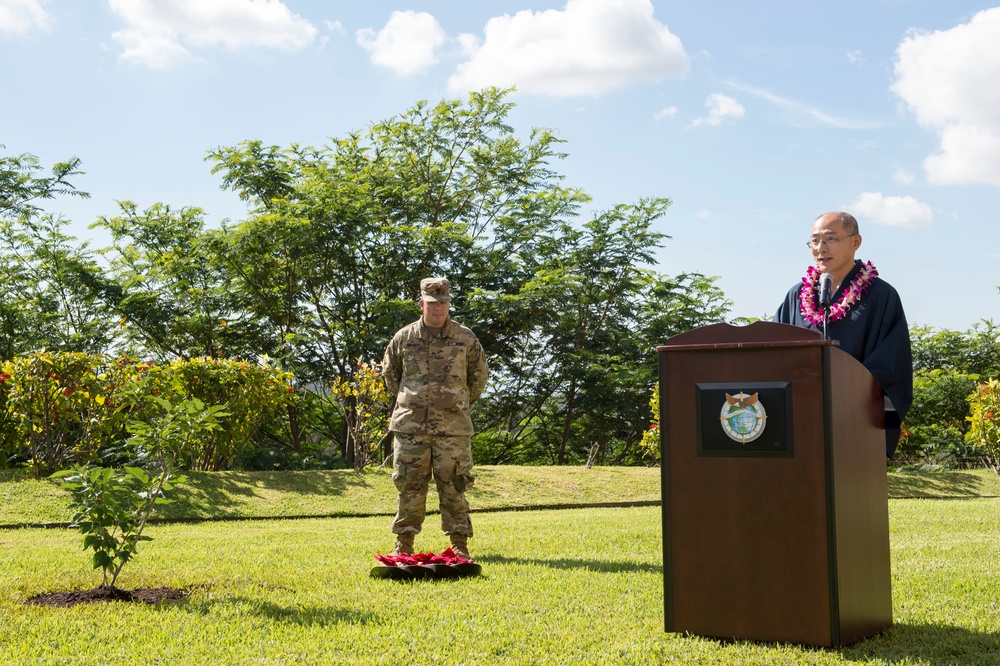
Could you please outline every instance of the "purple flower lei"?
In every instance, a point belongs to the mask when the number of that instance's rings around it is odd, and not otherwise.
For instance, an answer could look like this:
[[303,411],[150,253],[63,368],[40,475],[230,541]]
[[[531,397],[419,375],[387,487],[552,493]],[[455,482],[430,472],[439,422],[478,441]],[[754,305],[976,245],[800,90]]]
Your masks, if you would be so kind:
[[[869,261],[862,268],[843,292],[840,299],[829,307],[829,321],[833,322],[843,318],[851,308],[856,304],[878,276],[878,272],[874,265]],[[806,321],[817,327],[823,327],[823,312],[817,304],[817,286],[821,272],[816,266],[810,266],[802,280],[804,285],[799,296],[801,311]]]

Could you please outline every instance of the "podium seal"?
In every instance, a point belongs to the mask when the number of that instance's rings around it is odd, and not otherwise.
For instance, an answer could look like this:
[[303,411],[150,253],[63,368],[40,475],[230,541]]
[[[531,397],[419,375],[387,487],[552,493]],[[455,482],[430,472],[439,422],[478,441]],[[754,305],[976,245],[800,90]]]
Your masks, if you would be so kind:
[[720,415],[720,423],[723,430],[728,437],[737,442],[744,444],[754,441],[765,431],[767,417],[766,412],[756,393],[749,395],[741,391],[734,396],[726,392]]

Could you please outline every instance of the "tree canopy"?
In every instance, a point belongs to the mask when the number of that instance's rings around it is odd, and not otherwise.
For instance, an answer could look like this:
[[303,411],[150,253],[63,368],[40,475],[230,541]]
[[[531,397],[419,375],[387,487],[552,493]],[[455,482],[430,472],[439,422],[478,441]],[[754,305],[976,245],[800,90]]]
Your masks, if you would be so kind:
[[[352,376],[359,364],[377,362],[394,331],[419,317],[416,299],[421,277],[446,275],[453,284],[453,316],[477,332],[491,363],[491,385],[473,413],[480,431],[473,442],[479,462],[568,463],[586,460],[634,462],[643,455],[638,443],[649,422],[649,394],[656,380],[654,346],[673,333],[724,319],[730,305],[711,277],[693,273],[670,276],[657,272],[657,250],[670,238],[655,229],[672,202],[655,196],[593,212],[586,192],[566,185],[555,167],[564,144],[552,131],[537,129],[521,134],[508,124],[511,90],[487,89],[462,100],[418,103],[404,113],[318,147],[268,146],[254,139],[209,150],[208,159],[223,185],[249,204],[246,219],[209,229],[199,208],[121,203],[119,212],[94,223],[110,232],[113,243],[98,254],[64,236],[59,222],[43,216],[36,202],[59,193],[78,194],[68,182],[78,171],[78,160],[55,166],[51,178],[37,175],[37,164],[23,156],[0,163],[0,210],[23,259],[0,286],[23,311],[43,311],[20,290],[28,272],[45,265],[51,278],[42,287],[60,326],[37,327],[34,339],[17,339],[21,324],[5,322],[5,356],[44,346],[104,348],[165,359],[207,356],[252,359],[266,356],[279,362],[328,409],[337,402],[323,399],[336,379]],[[315,406],[290,410],[289,417],[344,443],[343,427],[315,415]],[[271,438],[297,437],[294,424]]]

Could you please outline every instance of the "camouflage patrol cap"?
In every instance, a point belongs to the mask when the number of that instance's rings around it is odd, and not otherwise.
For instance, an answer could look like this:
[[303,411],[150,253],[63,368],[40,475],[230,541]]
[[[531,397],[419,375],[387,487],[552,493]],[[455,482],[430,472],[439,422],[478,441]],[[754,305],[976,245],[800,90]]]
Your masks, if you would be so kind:
[[426,302],[451,302],[450,289],[450,283],[446,278],[440,277],[431,277],[421,280],[420,284],[421,290],[421,299]]

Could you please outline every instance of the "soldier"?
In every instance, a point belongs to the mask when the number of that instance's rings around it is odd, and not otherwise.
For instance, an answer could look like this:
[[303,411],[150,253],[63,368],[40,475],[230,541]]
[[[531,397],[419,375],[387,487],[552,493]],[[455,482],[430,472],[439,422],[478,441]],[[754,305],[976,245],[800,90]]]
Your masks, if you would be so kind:
[[465,490],[473,484],[471,446],[472,424],[469,407],[484,392],[488,371],[483,347],[470,329],[450,319],[450,283],[446,278],[432,277],[421,280],[421,319],[399,330],[386,348],[382,368],[387,388],[396,401],[389,428],[394,435],[394,483],[398,491],[398,510],[391,528],[396,538],[393,554],[412,554],[414,537],[421,530],[425,515],[427,491],[432,472],[438,489],[443,532],[449,536],[453,553],[469,559],[468,540],[473,534]]

